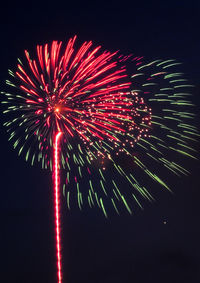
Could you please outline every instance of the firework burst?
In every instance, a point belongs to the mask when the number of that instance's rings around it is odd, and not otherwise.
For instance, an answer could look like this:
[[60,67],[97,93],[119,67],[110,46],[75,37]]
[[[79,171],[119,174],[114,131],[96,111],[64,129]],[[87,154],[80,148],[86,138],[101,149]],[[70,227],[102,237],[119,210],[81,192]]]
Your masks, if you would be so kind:
[[12,80],[6,80],[7,85],[12,88],[6,92],[2,92],[5,98],[2,102],[6,107],[3,113],[8,113],[9,121],[4,123],[9,134],[9,139],[20,155],[24,155],[26,161],[30,161],[32,165],[37,161],[41,163],[43,168],[49,168],[53,171],[55,200],[55,217],[58,282],[62,283],[61,250],[60,238],[59,169],[66,169],[66,180],[63,184],[63,193],[69,209],[76,203],[81,210],[85,202],[91,207],[98,206],[107,218],[107,209],[112,205],[118,214],[123,205],[131,215],[133,208],[132,203],[137,203],[142,209],[141,198],[151,201],[155,200],[146,185],[146,175],[170,191],[169,186],[158,176],[157,171],[166,170],[178,176],[189,174],[188,170],[176,160],[176,155],[196,159],[196,152],[192,144],[196,142],[199,136],[197,129],[192,122],[195,116],[193,112],[193,105],[189,99],[191,86],[181,73],[172,71],[179,63],[173,60],[160,60],[144,63],[143,57],[125,56],[121,55],[117,52],[102,51],[101,46],[94,48],[91,41],[83,43],[78,50],[74,48],[76,36],[64,46],[62,42],[53,41],[51,45],[37,46],[37,53],[33,61],[26,50],[23,63],[19,58],[16,72],[9,70]]
[[[37,46],[37,59],[31,59],[29,53],[25,51],[26,61],[18,60],[17,71],[8,71],[14,80],[7,80],[8,85],[17,88],[13,91],[4,93],[6,97],[4,102],[8,108],[3,113],[9,113],[10,120],[4,124],[19,155],[24,154],[26,160],[33,164],[37,161],[41,162],[43,168],[53,168],[52,162],[53,140],[55,133],[59,131],[63,133],[61,141],[61,163],[63,168],[67,170],[67,177],[63,187],[63,192],[66,198],[68,207],[70,208],[70,199],[75,199],[80,209],[86,201],[90,207],[98,205],[107,217],[104,202],[110,201],[118,214],[119,212],[117,203],[123,203],[130,214],[132,210],[128,202],[132,198],[141,206],[139,199],[140,195],[149,200],[153,199],[142,178],[136,179],[137,168],[139,168],[151,178],[169,190],[168,186],[151,168],[162,167],[177,175],[188,174],[187,170],[175,161],[174,153],[195,159],[195,150],[191,145],[199,135],[196,127],[190,122],[194,119],[193,105],[189,100],[191,86],[184,77],[182,73],[170,71],[179,64],[173,60],[156,60],[145,64],[142,57],[124,56],[116,52],[102,51],[101,46],[94,48],[91,41],[83,43],[79,49],[74,49],[76,36],[69,40],[65,47],[62,42],[53,41],[51,45]],[[128,181],[130,187],[122,192],[119,187],[121,181],[115,180],[117,174]]]

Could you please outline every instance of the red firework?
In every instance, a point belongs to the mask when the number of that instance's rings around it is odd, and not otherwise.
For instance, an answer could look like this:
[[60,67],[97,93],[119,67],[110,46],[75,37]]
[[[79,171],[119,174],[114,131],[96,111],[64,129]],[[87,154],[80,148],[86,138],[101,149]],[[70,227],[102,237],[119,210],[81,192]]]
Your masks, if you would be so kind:
[[[18,63],[18,71],[15,73],[20,80],[20,88],[23,92],[23,100],[20,100],[20,110],[24,112],[24,116],[31,125],[28,125],[28,132],[40,135],[42,148],[46,143],[49,148],[49,141],[56,131],[62,131],[67,139],[78,136],[86,146],[89,145],[95,141],[100,142],[104,140],[108,141],[112,147],[119,144],[123,141],[122,134],[129,132],[137,140],[145,130],[137,122],[137,117],[142,117],[136,109],[138,107],[147,110],[145,105],[143,99],[139,99],[136,93],[131,93],[130,88],[131,83],[129,82],[125,67],[118,61],[117,52],[100,51],[101,45],[90,51],[93,42],[85,42],[76,53],[74,50],[75,37],[69,41],[65,49],[61,49],[62,43],[53,42],[50,49],[47,44],[44,46],[37,46],[37,52],[38,60],[31,60],[27,51],[25,52],[28,62],[29,71],[25,71],[23,65]],[[147,114],[139,122],[151,123]],[[49,156],[46,157],[48,162]],[[86,149],[90,150],[90,146]]]
[[[76,143],[77,138],[82,145],[81,153],[90,158],[92,153],[102,157],[109,157],[113,153],[110,149],[115,148],[114,153],[118,154],[119,151],[127,150],[127,146],[133,147],[133,141],[136,142],[142,135],[146,136],[148,131],[143,125],[150,125],[150,114],[145,104],[143,99],[138,97],[137,93],[131,91],[130,87],[131,85],[124,64],[124,59],[118,57],[117,52],[101,51],[101,46],[92,49],[92,41],[84,42],[76,53],[74,49],[75,37],[69,40],[66,47],[62,48],[62,42],[53,41],[51,45],[37,46],[37,60],[31,60],[28,52],[24,51],[27,59],[26,68],[19,60],[18,69],[14,75],[18,81],[16,85],[21,91],[16,97],[14,109],[19,111],[23,114],[17,119],[21,119],[22,131],[19,133],[21,142],[23,136],[25,144],[29,143],[29,148],[26,155],[30,157],[30,154],[34,138],[39,146],[39,154],[42,153],[44,157],[45,167],[51,166],[52,146],[54,153],[53,171],[54,181],[54,201],[56,236],[57,269],[58,283],[62,282],[61,254],[60,231],[59,178],[59,140],[62,133],[62,152],[66,151],[63,144]],[[24,143],[19,151],[21,152],[25,145]],[[32,164],[35,157],[35,152],[33,155]],[[127,132],[131,138],[127,137]]]
[[[102,51],[101,45],[93,49],[91,41],[83,43],[79,49],[75,50],[74,46],[76,35],[64,47],[62,42],[53,41],[51,45],[37,46],[37,54],[34,60],[30,59],[29,53],[25,51],[26,60],[24,64],[19,60],[18,68],[16,72],[9,71],[15,82],[7,80],[7,84],[18,89],[14,92],[1,92],[7,97],[3,102],[8,107],[3,113],[10,113],[9,121],[4,123],[10,135],[8,139],[13,141],[14,148],[18,148],[18,154],[26,153],[26,160],[31,160],[32,165],[36,160],[41,161],[43,168],[49,168],[53,170],[54,184],[54,200],[57,270],[58,283],[62,283],[60,220],[60,185],[59,169],[62,161],[62,166],[68,170],[66,184],[73,183],[73,195],[75,183],[77,195],[77,202],[80,209],[86,200],[91,208],[96,203],[107,218],[107,214],[103,201],[109,200],[117,213],[119,213],[116,203],[122,203],[131,215],[132,211],[126,199],[133,198],[142,209],[138,195],[150,201],[154,199],[144,183],[136,179],[135,169],[139,168],[143,173],[166,189],[170,191],[169,187],[157,174],[155,168],[164,168],[178,176],[186,175],[190,172],[177,162],[173,154],[178,154],[195,159],[195,148],[191,147],[189,141],[196,142],[199,135],[198,129],[190,122],[196,116],[191,109],[194,105],[189,99],[190,95],[188,88],[192,87],[179,72],[173,70],[173,66],[180,64],[171,59],[163,60],[158,59],[151,62],[143,62],[142,57],[119,56],[117,52]],[[111,175],[117,173],[127,180],[132,189],[127,192],[124,185],[122,194],[116,181]],[[84,176],[90,187],[87,193],[79,190],[80,179]],[[91,179],[93,175],[99,180],[100,193],[94,188]],[[104,158],[108,158],[109,175],[105,176],[102,171],[106,167]],[[125,152],[129,157],[125,156],[126,162],[116,157],[120,152]],[[154,110],[155,114],[151,115],[151,109],[147,107],[140,93]],[[70,188],[66,195],[68,208],[70,208]],[[153,135],[149,136],[149,130],[153,131]],[[137,148],[142,155],[138,157]],[[130,74],[126,70],[130,67]],[[63,192],[66,192],[64,183]],[[71,168],[73,173],[71,177]]]

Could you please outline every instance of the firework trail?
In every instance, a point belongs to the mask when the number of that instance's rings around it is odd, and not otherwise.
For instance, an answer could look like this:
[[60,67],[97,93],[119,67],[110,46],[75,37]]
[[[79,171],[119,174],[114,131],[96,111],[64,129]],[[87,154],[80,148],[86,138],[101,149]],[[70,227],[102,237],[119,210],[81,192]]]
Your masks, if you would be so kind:
[[[146,175],[170,191],[169,185],[158,176],[157,171],[165,169],[179,176],[189,174],[188,170],[177,160],[176,156],[180,155],[191,158],[196,160],[196,151],[193,146],[199,136],[197,129],[194,125],[193,105],[189,99],[192,86],[184,78],[182,73],[173,70],[179,64],[174,60],[157,60],[145,63],[143,57],[123,56],[116,52],[103,51],[101,46],[94,48],[91,41],[83,43],[76,51],[74,47],[76,36],[69,40],[65,47],[62,42],[53,41],[51,45],[38,46],[36,59],[31,59],[29,53],[25,51],[25,61],[18,60],[17,70],[8,72],[14,79],[6,81],[8,86],[16,89],[11,91],[3,92],[5,100],[1,102],[7,106],[3,113],[9,113],[9,121],[4,123],[9,134],[9,138],[20,155],[24,155],[26,160],[32,163],[41,162],[43,168],[53,169],[54,182],[58,272],[58,279],[61,283],[60,248],[59,168],[66,169],[66,180],[63,185],[63,193],[69,208],[76,203],[81,210],[85,203],[92,207],[97,205],[107,218],[107,207],[113,206],[118,215],[123,205],[131,215],[133,210],[131,199],[142,208],[141,197],[150,201],[154,199],[146,185]],[[58,153],[60,143],[60,156]]]

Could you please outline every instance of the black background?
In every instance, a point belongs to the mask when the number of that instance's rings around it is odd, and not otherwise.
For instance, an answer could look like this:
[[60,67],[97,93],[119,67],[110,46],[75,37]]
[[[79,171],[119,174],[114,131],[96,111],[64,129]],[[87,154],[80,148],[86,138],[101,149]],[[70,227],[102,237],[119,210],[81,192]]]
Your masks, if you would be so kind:
[[[164,191],[155,196],[157,200],[154,204],[145,203],[145,211],[136,210],[132,217],[125,214],[120,217],[112,216],[107,220],[98,210],[82,211],[76,210],[68,212],[63,203],[62,214],[63,259],[64,283],[71,283],[145,283],[186,282],[195,283],[200,282],[200,230],[199,226],[200,206],[200,191],[199,172],[200,166],[198,162],[193,162],[191,168],[192,175],[179,179],[172,177],[174,196]],[[196,87],[194,93],[194,102],[200,107],[200,43],[199,22],[200,6],[199,1],[106,1],[81,2],[67,0],[63,2],[58,1],[17,3],[8,2],[2,7],[0,21],[1,25],[0,80],[1,90],[4,89],[8,68],[14,69],[16,64],[16,57],[22,57],[24,48],[34,52],[35,45],[54,40],[66,40],[74,34],[78,35],[79,42],[86,40],[93,40],[95,44],[99,44],[112,51],[119,49],[124,53],[134,53],[151,59],[164,58],[162,59],[175,58],[183,63],[182,70]],[[50,283],[56,282],[53,207],[51,176],[49,172],[41,170],[38,166],[32,167],[19,157],[7,141],[8,136],[1,122],[1,170],[0,213],[1,217],[0,282],[27,283],[37,282]],[[0,118],[3,122],[3,113]]]

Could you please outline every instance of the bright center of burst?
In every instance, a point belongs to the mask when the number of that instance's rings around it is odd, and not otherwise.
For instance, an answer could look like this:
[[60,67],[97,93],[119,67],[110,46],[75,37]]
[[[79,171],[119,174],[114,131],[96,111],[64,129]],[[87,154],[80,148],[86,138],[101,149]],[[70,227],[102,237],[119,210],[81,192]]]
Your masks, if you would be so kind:
[[59,104],[55,104],[53,108],[53,111],[56,113],[60,113],[61,109],[62,111],[62,106]]

